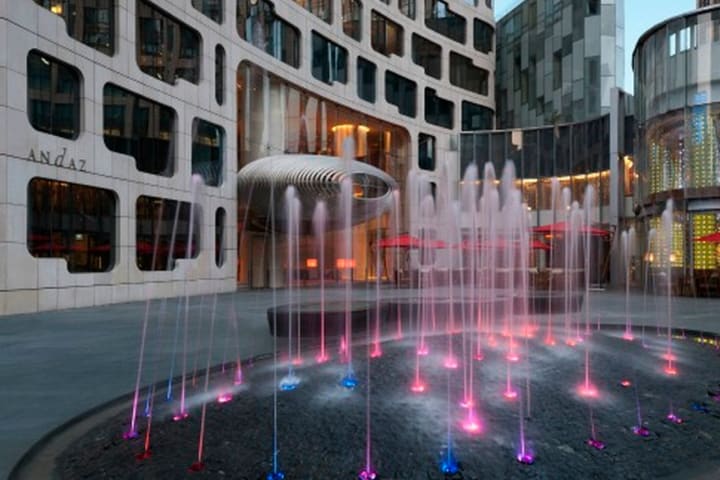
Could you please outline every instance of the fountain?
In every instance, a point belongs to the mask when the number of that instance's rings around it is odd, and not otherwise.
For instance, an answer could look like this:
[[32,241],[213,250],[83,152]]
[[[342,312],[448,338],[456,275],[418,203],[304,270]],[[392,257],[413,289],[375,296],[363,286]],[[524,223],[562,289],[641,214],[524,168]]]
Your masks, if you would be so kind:
[[[581,204],[556,179],[551,183],[553,216],[564,220],[564,230],[551,235],[563,253],[552,256],[566,273],[562,283],[553,288],[559,302],[536,303],[529,279],[531,238],[527,210],[510,164],[497,181],[493,166],[471,166],[464,174],[458,200],[434,195],[428,179],[416,172],[408,180],[408,198],[415,199],[413,224],[417,227],[406,246],[381,253],[381,224],[393,235],[400,234],[400,191],[380,188],[369,177],[355,173],[356,163],[349,154],[325,165],[339,165],[333,186],[312,197],[303,183],[254,184],[253,191],[263,191],[273,276],[286,288],[273,288],[266,314],[274,348],[266,358],[236,363],[230,375],[225,373],[227,342],[221,347],[213,340],[222,327],[217,296],[208,297],[209,317],[196,325],[210,332],[205,343],[198,340],[205,358],[204,368],[192,373],[187,364],[190,321],[189,297],[178,305],[174,343],[179,343],[179,326],[183,323],[182,375],[157,388],[144,365],[148,349],[155,349],[153,322],[168,314],[164,306],[156,316],[148,303],[141,328],[136,385],[128,400],[129,411],[102,424],[114,439],[119,423],[127,441],[105,442],[103,434],[89,435],[65,449],[57,466],[72,478],[85,476],[102,456],[111,476],[153,475],[168,478],[190,475],[223,475],[273,480],[315,478],[355,478],[362,480],[409,478],[619,478],[629,472],[646,479],[680,471],[676,461],[659,453],[650,463],[643,460],[661,440],[698,448],[686,451],[690,463],[703,457],[703,452],[720,446],[717,438],[700,439],[690,417],[712,423],[720,412],[716,403],[703,402],[708,375],[717,371],[717,353],[711,345],[677,337],[673,327],[670,291],[667,298],[667,332],[661,337],[643,334],[643,345],[632,341],[634,329],[628,275],[625,280],[624,324],[592,332],[590,304],[595,192],[589,186]],[[354,238],[369,219],[378,222],[368,240],[374,244],[373,258],[361,263],[374,275],[362,289],[352,286],[358,254]],[[319,269],[318,288],[303,287],[296,267],[304,262],[303,238],[310,238]],[[659,230],[647,241],[662,242],[665,253],[672,249],[672,204],[668,206]],[[390,285],[407,253],[415,285],[407,289]],[[626,266],[635,250],[634,230],[621,233]],[[148,383],[147,426],[140,426],[139,396]],[[326,284],[325,271],[334,264],[340,273],[335,286]],[[180,407],[164,402],[178,386],[181,390]],[[212,367],[213,349],[223,348],[223,364]],[[579,460],[575,447],[594,457],[592,462]],[[225,324],[225,338],[233,328],[242,335],[236,322]],[[657,351],[663,357],[665,376],[657,367]],[[677,376],[677,365],[694,365]],[[670,286],[672,272],[668,254],[667,281]],[[318,361],[302,363],[302,352]],[[186,437],[198,438],[189,451]],[[196,375],[198,386],[187,380]]]

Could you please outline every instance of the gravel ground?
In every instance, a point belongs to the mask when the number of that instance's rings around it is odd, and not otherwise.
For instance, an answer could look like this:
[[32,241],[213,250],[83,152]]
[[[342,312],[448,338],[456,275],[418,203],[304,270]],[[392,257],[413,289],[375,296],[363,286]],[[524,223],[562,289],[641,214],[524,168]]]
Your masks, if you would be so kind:
[[[369,384],[366,347],[354,347],[354,370],[361,384],[352,391],[341,387],[338,382],[348,367],[335,360],[319,366],[308,356],[296,372],[302,381],[295,391],[278,393],[278,440],[280,469],[291,479],[314,480],[354,479],[365,464],[368,384],[370,388],[371,463],[382,479],[656,479],[688,472],[702,462],[720,465],[720,404],[707,393],[720,390],[720,359],[717,348],[698,343],[693,336],[675,340],[678,375],[672,378],[663,372],[664,337],[655,336],[655,328],[645,341],[626,342],[612,331],[595,332],[589,343],[592,381],[600,392],[596,399],[584,399],[575,392],[584,379],[585,345],[549,347],[536,340],[520,341],[521,361],[512,365],[512,381],[520,396],[508,401],[502,395],[508,375],[504,349],[485,346],[485,359],[473,363],[473,384],[483,431],[471,435],[459,427],[467,412],[458,405],[464,392],[463,367],[451,371],[441,366],[448,346],[447,336],[429,337],[430,355],[420,358],[420,372],[429,389],[420,395],[409,392],[415,373],[414,339],[383,343],[383,357],[371,359]],[[141,418],[140,438],[128,441],[121,438],[127,428],[128,414],[113,418],[93,430],[59,457],[56,470],[61,478],[173,479],[180,478],[224,478],[260,480],[272,469],[273,364],[269,359],[244,368],[244,384],[236,390],[232,401],[221,405],[213,399],[231,386],[231,372],[211,378],[208,398],[202,472],[189,472],[189,466],[197,459],[201,406],[194,404],[186,421],[172,422],[171,411],[177,404],[164,402],[160,391],[153,421],[150,459],[138,460],[135,455],[142,452],[146,418]],[[448,422],[454,451],[462,471],[446,478],[439,470],[441,453],[448,443]],[[515,459],[519,446],[521,418],[529,448],[537,460],[531,466],[520,464]],[[591,415],[597,437],[608,445],[604,450],[593,449],[585,443],[591,435]],[[650,434],[646,439],[632,433],[632,427],[638,424],[638,408]],[[205,382],[200,376],[190,391],[197,404]],[[676,425],[665,418],[671,408],[685,421]],[[460,337],[455,336],[454,351],[462,352]],[[280,367],[278,379],[288,372],[286,366]],[[632,386],[622,387],[621,380],[629,380]]]

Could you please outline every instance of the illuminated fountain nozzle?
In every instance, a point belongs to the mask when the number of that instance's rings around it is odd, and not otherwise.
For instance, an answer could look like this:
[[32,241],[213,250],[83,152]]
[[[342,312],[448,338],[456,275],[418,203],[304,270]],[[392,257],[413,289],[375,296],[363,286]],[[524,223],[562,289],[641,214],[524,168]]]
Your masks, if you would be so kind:
[[363,469],[358,475],[358,480],[373,480],[377,479],[377,474],[374,470],[370,469]]
[[531,453],[527,452],[522,452],[517,454],[516,459],[519,463],[526,465],[531,465],[535,462],[535,458]]
[[586,441],[587,445],[588,445],[598,450],[602,450],[605,449],[606,445],[603,441],[593,438],[591,438]]

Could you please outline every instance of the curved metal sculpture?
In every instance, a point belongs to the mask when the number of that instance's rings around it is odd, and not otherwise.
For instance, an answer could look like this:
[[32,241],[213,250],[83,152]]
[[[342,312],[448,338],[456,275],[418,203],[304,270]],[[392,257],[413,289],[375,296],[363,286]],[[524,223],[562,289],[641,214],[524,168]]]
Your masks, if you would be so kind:
[[276,208],[276,228],[282,230],[284,225],[285,211],[282,198],[288,186],[294,186],[302,206],[302,222],[307,225],[311,221],[316,202],[321,199],[327,203],[330,227],[342,225],[339,209],[342,182],[349,176],[352,180],[353,195],[352,208],[352,224],[358,224],[378,216],[388,210],[392,204],[392,193],[397,187],[396,181],[384,171],[365,163],[354,160],[344,160],[337,157],[299,154],[289,154],[262,158],[252,162],[240,170],[237,177],[238,183],[238,197],[241,204],[247,204],[254,217],[254,224],[261,222],[267,225],[270,218],[270,205],[274,200]]

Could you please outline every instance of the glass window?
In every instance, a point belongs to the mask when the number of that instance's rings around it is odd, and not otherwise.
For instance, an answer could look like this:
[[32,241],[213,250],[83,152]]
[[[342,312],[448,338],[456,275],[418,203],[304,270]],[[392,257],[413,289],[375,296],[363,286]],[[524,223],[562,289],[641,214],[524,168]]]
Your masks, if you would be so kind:
[[334,82],[347,83],[347,50],[344,48],[313,31],[312,34],[312,73],[315,78],[329,84]]
[[343,31],[345,34],[358,41],[361,41],[361,28],[362,8],[362,4],[360,0],[342,0],[342,17]]
[[425,25],[432,30],[460,43],[464,44],[466,40],[466,20],[465,18],[449,9],[447,2],[440,0],[425,0]]
[[398,24],[390,20],[373,10],[371,17],[371,23],[372,27],[371,34],[371,47],[378,52],[388,56],[392,54],[399,56],[403,56],[403,28]]
[[416,113],[416,106],[417,86],[415,82],[390,71],[385,71],[385,93],[387,102],[397,106],[400,113],[407,116],[415,117]]
[[441,46],[418,35],[413,33],[411,38],[412,46],[412,58],[414,63],[423,67],[427,75],[439,79],[441,78],[442,47]]
[[275,14],[274,4],[266,0],[237,0],[237,25],[239,36],[249,43],[281,61],[296,68],[300,66],[300,34],[299,30]]
[[435,171],[435,166],[436,151],[435,142],[435,137],[427,134],[420,133],[418,137],[418,156],[419,168],[424,170]]
[[332,23],[332,0],[295,0],[295,2],[319,18],[327,22],[328,23]]
[[114,264],[117,196],[111,190],[41,178],[33,178],[28,185],[27,247],[32,256],[44,258],[65,258],[70,273],[103,272],[111,270]]
[[586,0],[587,2],[587,15],[591,16],[600,14],[600,0]]
[[33,0],[39,5],[51,11],[65,20],[69,36],[91,47],[108,55],[114,55],[114,24],[115,0]]
[[223,0],[192,0],[192,6],[199,11],[209,18],[218,23],[223,23]]
[[224,139],[225,133],[224,128],[197,118],[193,120],[192,133],[192,173],[200,175],[203,179],[205,184],[211,186],[218,186],[222,183],[223,179]]
[[494,31],[493,27],[485,22],[478,19],[474,19],[473,40],[473,44],[475,49],[486,54],[491,52],[493,49],[493,43]]
[[494,114],[493,110],[487,107],[466,101],[462,101],[462,131],[487,130],[491,130],[493,127],[493,118]]
[[406,16],[412,19],[415,19],[416,13],[416,0],[399,0],[399,8],[402,13]]
[[215,50],[215,97],[218,104],[221,105],[224,103],[225,89],[225,51],[223,47],[218,44]]
[[224,237],[226,213],[224,208],[221,207],[216,210],[215,221],[215,260],[216,266],[221,267],[225,262],[225,242]]
[[172,176],[174,167],[173,162],[173,145],[175,114],[173,109],[140,96],[112,84],[106,84],[104,88],[103,123],[103,137],[107,149],[134,157],[137,169],[143,172],[165,176]]
[[193,209],[190,203],[148,196],[139,196],[136,203],[136,263],[138,268],[143,271],[172,270],[175,266],[175,258],[197,258],[200,248],[200,208],[197,204]]
[[470,58],[451,52],[450,55],[450,82],[451,84],[478,94],[488,96],[488,79],[489,75],[488,71],[482,68],[474,66]]
[[374,103],[376,98],[376,65],[362,57],[357,57],[357,80],[358,96],[364,100]]
[[149,75],[171,84],[175,83],[177,79],[181,78],[195,84],[199,83],[200,57],[200,37],[199,33],[147,2],[138,1],[136,58],[140,70]]
[[450,129],[453,129],[454,117],[454,103],[450,101],[437,96],[435,90],[430,88],[425,88],[425,121],[431,124]]
[[561,52],[555,52],[553,55],[552,73],[553,89],[556,90],[562,87],[562,59]]
[[30,123],[35,129],[49,134],[71,139],[77,138],[80,131],[80,73],[74,68],[36,50],[31,50],[27,58],[27,85],[28,103],[27,110]]

